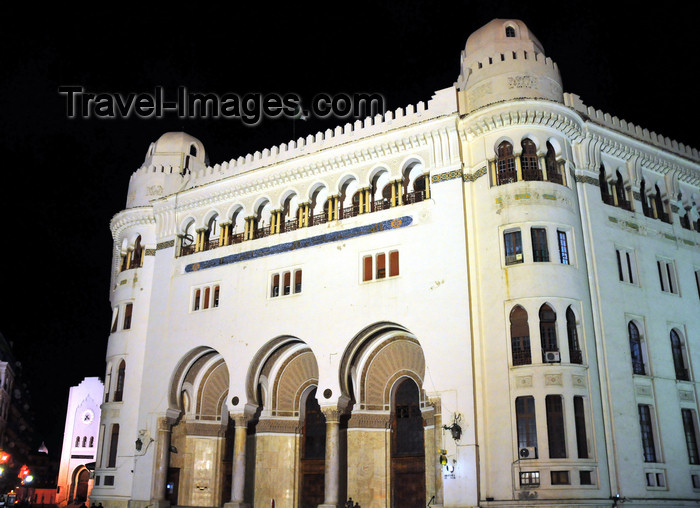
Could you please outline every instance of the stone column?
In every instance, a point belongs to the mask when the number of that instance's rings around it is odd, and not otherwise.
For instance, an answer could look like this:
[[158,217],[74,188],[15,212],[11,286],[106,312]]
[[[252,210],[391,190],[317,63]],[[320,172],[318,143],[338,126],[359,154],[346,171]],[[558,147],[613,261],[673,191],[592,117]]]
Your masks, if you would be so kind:
[[171,435],[171,428],[178,418],[174,415],[168,415],[157,419],[156,452],[156,467],[152,485],[151,500],[151,504],[157,508],[171,505],[166,499],[167,480],[170,457]]
[[235,424],[232,482],[231,501],[225,504],[225,508],[243,508],[248,506],[244,501],[245,478],[246,464],[246,449],[248,416],[243,414],[230,415]]
[[339,426],[340,410],[334,407],[322,407],[321,409],[326,419],[326,444],[324,482],[325,480],[324,499],[324,503],[318,506],[320,508],[337,508],[339,504],[340,462],[339,431]]

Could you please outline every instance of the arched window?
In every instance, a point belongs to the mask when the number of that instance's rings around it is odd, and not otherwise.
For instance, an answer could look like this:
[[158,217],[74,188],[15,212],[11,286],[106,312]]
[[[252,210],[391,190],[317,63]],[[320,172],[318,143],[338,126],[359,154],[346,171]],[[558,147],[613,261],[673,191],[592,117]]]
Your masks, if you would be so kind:
[[86,447],[87,443],[87,436],[83,436],[82,441],[82,447]]
[[559,165],[556,158],[556,154],[554,148],[549,141],[546,143],[547,151],[545,157],[545,163],[547,171],[547,180],[554,183],[563,184],[563,178],[561,173],[559,169]]
[[566,312],[567,330],[568,343],[569,347],[570,363],[582,364],[582,354],[579,343],[577,332],[576,318],[570,306],[568,307]]
[[107,466],[105,467],[112,468],[116,467],[116,461],[118,445],[119,435],[119,424],[113,424],[112,428],[110,440],[109,452]]
[[601,197],[604,203],[609,204],[613,204],[612,197],[609,192],[609,186],[607,181],[606,172],[604,166],[601,164],[599,172],[599,183],[601,191]]
[[665,211],[665,207],[658,184],[655,186],[656,194],[654,198],[656,207],[657,217],[662,221],[670,223],[669,215]]
[[631,208],[628,201],[624,184],[624,182],[620,173],[619,170],[616,173],[615,193],[616,192],[618,206],[624,209],[630,210]]
[[541,343],[542,351],[542,361],[546,363],[551,363],[560,362],[559,352],[556,334],[556,314],[549,305],[545,304],[540,308],[539,314]]
[[195,145],[193,143],[190,147],[190,149],[189,154],[192,156],[197,156],[197,149]]
[[122,360],[119,365],[116,383],[114,396],[113,401],[115,402],[119,402],[123,400],[123,392],[125,376],[125,362],[126,361]]
[[628,331],[633,371],[634,374],[645,375],[646,371],[643,356],[642,343],[638,327],[634,323],[630,321],[628,325]]
[[671,348],[674,366],[677,380],[681,380],[688,381],[689,379],[688,371],[685,365],[683,346],[681,339],[678,333],[675,329],[672,329],[670,333]]
[[134,248],[131,255],[130,261],[129,268],[137,268],[142,267],[144,251],[143,247],[141,244],[141,234],[136,239],[134,244]]
[[527,365],[531,364],[531,353],[529,329],[527,312],[521,306],[517,306],[510,312],[510,327],[512,354],[512,362],[514,366],[519,365]]
[[512,38],[516,37],[515,29],[511,26],[507,26],[505,30],[506,37],[508,38]]
[[89,440],[89,447],[94,447],[94,436],[91,436]]
[[652,217],[653,216],[650,209],[648,200],[648,196],[646,194],[646,184],[644,179],[642,178],[640,185],[640,195],[642,207],[643,214],[648,217]]
[[522,142],[522,153],[520,158],[522,170],[523,179],[530,181],[542,181],[542,173],[538,163],[537,150],[535,144],[532,140],[525,138]]
[[80,436],[77,436],[75,440],[75,443],[74,447],[79,447],[80,445]]
[[518,181],[517,180],[517,174],[515,164],[515,158],[513,154],[513,147],[509,142],[504,141],[498,146],[497,153],[497,184],[501,185]]

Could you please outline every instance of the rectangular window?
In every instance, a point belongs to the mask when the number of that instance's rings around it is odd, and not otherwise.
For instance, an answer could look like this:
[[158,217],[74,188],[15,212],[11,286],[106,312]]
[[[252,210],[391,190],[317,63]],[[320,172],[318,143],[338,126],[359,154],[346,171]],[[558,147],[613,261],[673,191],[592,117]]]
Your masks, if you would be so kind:
[[678,286],[675,267],[672,261],[668,260],[657,260],[657,269],[659,277],[661,290],[665,292],[676,294],[678,293]]
[[286,271],[283,275],[283,295],[287,295],[291,294],[291,273]]
[[281,295],[286,296],[300,293],[302,289],[302,269],[292,269],[292,270],[270,274],[270,298],[274,298]]
[[123,324],[123,330],[127,330],[131,328],[132,317],[133,305],[132,303],[128,303],[125,307],[125,312]]
[[273,275],[271,291],[270,297],[275,297],[279,296],[280,292],[280,276],[279,274],[275,274]]
[[512,231],[504,232],[505,264],[507,265],[521,263],[523,262],[521,230],[516,230]]
[[113,486],[114,484],[114,476],[109,475],[104,477],[104,485],[107,486]]
[[400,274],[399,261],[399,250],[393,250],[386,252],[379,252],[372,255],[365,255],[362,259],[362,281],[366,282],[374,280],[380,280],[397,276]]
[[201,301],[201,290],[197,289],[195,292],[194,300],[193,305],[193,311],[197,311],[200,309]]
[[381,279],[385,278],[386,274],[386,257],[384,253],[381,253],[376,255],[376,279]]
[[373,259],[371,255],[363,257],[363,282],[370,281],[373,279]]
[[399,251],[391,251],[389,254],[389,277],[399,276]]
[[566,449],[564,425],[562,397],[558,395],[548,395],[546,398],[547,428],[548,434],[549,452],[550,458],[566,458]]
[[695,277],[696,285],[698,292],[698,296],[700,299],[700,270],[696,270],[695,273]]
[[206,287],[204,292],[203,309],[205,309],[209,308],[210,299],[211,295],[211,291],[209,287]]
[[300,293],[302,289],[302,271],[303,270],[299,269],[294,271],[294,277],[295,281],[294,288],[294,293]]
[[685,409],[681,409],[684,432],[689,458],[689,463],[695,465],[700,464],[700,456],[698,450],[697,435],[695,425],[695,418],[692,410],[683,408]]
[[588,451],[585,418],[583,397],[579,396],[574,396],[574,412],[577,446],[578,458],[588,458]]
[[528,471],[526,472],[520,472],[520,487],[540,487],[540,475],[539,471]]
[[636,269],[636,256],[633,250],[622,247],[618,247],[616,250],[616,255],[618,271],[618,276],[620,281],[627,282],[631,284],[637,284]]
[[694,489],[700,489],[700,475],[696,474],[692,474],[694,475],[691,475],[692,484]]
[[536,423],[535,404],[534,397],[531,396],[517,397],[515,402],[516,408],[516,420],[519,455],[520,458],[537,458],[537,440]]
[[568,247],[567,234],[565,231],[557,230],[558,242],[560,258],[560,262],[563,264],[570,264]]
[[566,485],[570,484],[569,477],[569,471],[551,471],[551,485]]
[[544,228],[531,228],[531,233],[533,253],[533,261],[538,262],[548,262],[549,258],[547,242],[546,229]]
[[118,445],[119,435],[119,424],[113,424],[112,429],[110,443],[109,453],[107,467],[112,468],[116,467],[116,461]]
[[591,485],[593,484],[591,471],[579,471],[580,484],[583,485]]
[[119,308],[118,306],[113,309],[113,319],[112,323],[111,332],[113,333],[117,331],[118,323],[119,312]]
[[643,452],[645,462],[656,462],[657,460],[654,440],[653,429],[650,406],[645,404],[639,404],[638,406]]
[[217,284],[214,288],[214,295],[212,305],[212,307],[218,307],[219,305],[220,286],[218,285]]

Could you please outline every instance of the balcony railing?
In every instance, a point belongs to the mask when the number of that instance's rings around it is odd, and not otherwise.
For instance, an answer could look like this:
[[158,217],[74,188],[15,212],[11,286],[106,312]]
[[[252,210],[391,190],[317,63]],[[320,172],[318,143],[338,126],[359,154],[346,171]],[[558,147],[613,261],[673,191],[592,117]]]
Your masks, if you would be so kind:
[[[221,246],[218,238],[204,241],[200,251],[212,250],[222,246],[241,243],[244,241],[244,233],[238,233],[230,237],[230,241]],[[402,197],[402,204],[407,205],[421,202],[426,199],[426,190],[413,191],[415,192],[405,193]],[[360,215],[360,208],[357,204],[349,207],[341,208],[338,213],[339,219],[346,219]],[[372,201],[368,207],[370,213],[392,208],[390,200],[384,199]],[[280,224],[279,233],[294,231],[301,228],[297,219],[291,219]],[[309,219],[309,227],[320,225],[328,222],[328,215],[325,211],[321,213],[312,215]],[[252,235],[253,239],[263,238],[273,235],[270,226],[255,229]],[[194,244],[188,245],[181,245],[179,257],[191,255],[197,252]]]

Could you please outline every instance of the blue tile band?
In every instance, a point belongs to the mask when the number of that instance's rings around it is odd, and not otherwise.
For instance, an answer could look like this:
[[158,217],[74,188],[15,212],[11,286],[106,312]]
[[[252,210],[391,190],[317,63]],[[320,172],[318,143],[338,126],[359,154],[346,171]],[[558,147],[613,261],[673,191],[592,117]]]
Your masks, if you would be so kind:
[[212,259],[190,264],[185,267],[185,272],[193,272],[248,260],[300,249],[339,241],[409,226],[413,220],[411,216],[405,216],[372,224],[298,240],[293,242],[289,242]]

